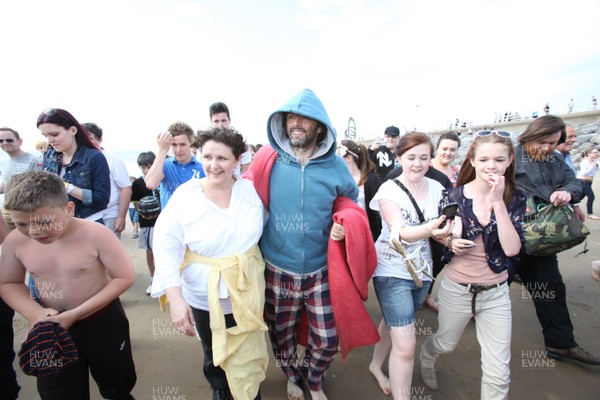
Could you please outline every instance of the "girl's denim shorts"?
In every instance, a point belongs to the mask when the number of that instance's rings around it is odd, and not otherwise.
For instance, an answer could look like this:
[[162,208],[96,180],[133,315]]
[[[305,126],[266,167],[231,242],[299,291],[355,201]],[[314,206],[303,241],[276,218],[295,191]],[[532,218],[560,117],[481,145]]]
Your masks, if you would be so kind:
[[383,315],[386,324],[389,328],[394,327],[401,327],[409,325],[414,322],[414,317],[416,312],[421,306],[427,296],[431,281],[423,281],[423,287],[417,287],[414,281],[395,277],[377,276],[373,278],[374,287]]

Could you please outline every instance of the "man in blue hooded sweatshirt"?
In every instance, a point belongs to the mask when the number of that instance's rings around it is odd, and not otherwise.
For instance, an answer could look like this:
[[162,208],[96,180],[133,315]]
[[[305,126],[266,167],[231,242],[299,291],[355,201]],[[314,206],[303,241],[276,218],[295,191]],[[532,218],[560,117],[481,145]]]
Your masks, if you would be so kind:
[[[343,227],[332,222],[333,204],[337,196],[345,196],[356,201],[359,191],[343,160],[335,154],[336,146],[335,132],[323,105],[312,91],[305,89],[270,116],[267,127],[269,141],[276,153],[276,159],[270,171],[268,188],[269,194],[268,206],[269,216],[260,244],[266,263],[266,319],[277,364],[288,377],[288,399],[298,400],[305,399],[301,388],[304,377],[313,399],[326,399],[322,387],[324,374],[337,352],[338,340],[333,316],[328,278],[327,259],[328,239],[343,240],[345,233]],[[309,325],[308,344],[303,359],[298,358],[296,329],[304,308],[307,312]],[[265,171],[251,171],[260,166],[252,164],[249,172],[257,176]]]

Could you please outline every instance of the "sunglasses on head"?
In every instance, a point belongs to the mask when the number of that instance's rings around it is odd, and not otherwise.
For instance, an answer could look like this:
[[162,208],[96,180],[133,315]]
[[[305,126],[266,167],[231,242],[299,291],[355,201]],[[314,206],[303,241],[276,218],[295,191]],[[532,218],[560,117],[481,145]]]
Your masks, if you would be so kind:
[[352,156],[357,159],[360,157],[355,153],[348,149],[349,148],[341,144],[340,149],[340,154],[344,157],[348,155],[352,155]]
[[62,113],[60,109],[52,108],[47,108],[49,109],[45,109],[42,113],[44,116],[49,117],[56,115],[60,117],[60,118],[64,120],[69,121],[69,118],[68,118]]
[[43,114],[47,116],[52,116],[57,113],[62,116],[62,114],[60,114],[59,110],[54,108],[48,108],[43,111]]
[[506,131],[486,130],[481,130],[483,131],[478,131],[475,136],[479,136],[483,137],[488,136],[494,134],[500,137],[507,138],[511,138],[512,134],[511,132]]

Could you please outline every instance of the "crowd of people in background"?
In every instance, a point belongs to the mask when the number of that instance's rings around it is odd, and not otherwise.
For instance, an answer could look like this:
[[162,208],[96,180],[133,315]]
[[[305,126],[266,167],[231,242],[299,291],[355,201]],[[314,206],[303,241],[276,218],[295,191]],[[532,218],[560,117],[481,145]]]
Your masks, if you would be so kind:
[[[0,240],[5,240],[0,261],[0,392],[14,400],[20,391],[12,365],[14,357],[12,320],[15,310],[26,318],[34,341],[36,330],[48,326],[73,341],[79,355],[72,365],[55,365],[51,371],[38,371],[38,391],[44,400],[79,393],[82,399],[89,397],[89,370],[105,398],[128,399],[137,379],[127,317],[118,297],[133,285],[133,265],[120,240],[129,216],[139,248],[145,251],[149,282],[145,292],[169,309],[173,324],[182,334],[199,337],[204,355],[202,370],[215,399],[260,399],[268,363],[268,337],[277,365],[287,378],[287,400],[303,400],[306,388],[313,400],[325,400],[324,376],[339,350],[344,358],[355,346],[375,345],[368,368],[383,392],[398,400],[410,397],[416,357],[424,385],[437,391],[436,360],[455,349],[469,320],[474,319],[481,351],[481,398],[507,399],[510,385],[511,311],[509,284],[518,278],[533,298],[548,357],[600,366],[600,358],[583,349],[575,340],[557,255],[535,256],[523,253],[523,223],[527,198],[536,197],[556,206],[570,204],[579,220],[596,220],[592,182],[600,166],[598,148],[587,149],[577,171],[569,155],[577,136],[575,128],[550,113],[549,103],[517,139],[508,131],[481,130],[474,133],[461,166],[455,162],[462,141],[455,131],[444,132],[435,143],[420,131],[402,134],[393,124],[368,146],[346,139],[339,142],[322,101],[307,88],[276,109],[268,118],[268,145],[251,145],[232,127],[229,107],[220,101],[209,106],[210,128],[195,132],[187,123],[177,120],[156,136],[155,148],[140,153],[137,160],[142,176],[130,177],[123,161],[102,147],[103,131],[96,123],[81,123],[65,109],[53,108],[42,111],[36,125],[46,140],[35,143],[40,156],[22,151],[20,134],[11,128],[0,128],[0,146],[9,158],[0,164],[0,192],[6,196],[0,225]],[[415,314],[424,304],[438,314],[438,330],[418,349],[415,332]],[[366,312],[362,303],[371,278],[383,317],[379,323],[355,316]],[[50,299],[47,290],[59,286],[64,292],[62,299]],[[496,116],[495,123],[521,118],[515,112]],[[432,295],[433,282],[444,271],[436,300]],[[539,292],[550,287],[555,296],[550,302]],[[357,260],[363,275],[350,276]],[[595,263],[593,276],[600,281],[600,264]],[[454,128],[471,126],[456,119]],[[305,346],[304,356],[298,356],[298,344]],[[587,196],[585,212],[578,205]],[[388,359],[388,375],[382,369]]]
[[[537,110],[530,113],[526,113],[522,115],[517,111],[508,110],[504,112],[495,112],[493,123],[496,124],[531,118],[532,119],[536,118],[540,115]],[[578,107],[581,111],[592,110],[597,110],[597,100],[595,96],[592,96],[590,101],[580,106],[576,107],[574,98],[570,98],[569,102],[558,112],[561,113],[566,113],[566,114],[574,112]],[[455,120],[448,122],[448,130],[463,128],[470,128],[473,124],[471,120],[464,120],[457,117]],[[550,115],[550,103],[546,102],[542,109],[544,115]]]

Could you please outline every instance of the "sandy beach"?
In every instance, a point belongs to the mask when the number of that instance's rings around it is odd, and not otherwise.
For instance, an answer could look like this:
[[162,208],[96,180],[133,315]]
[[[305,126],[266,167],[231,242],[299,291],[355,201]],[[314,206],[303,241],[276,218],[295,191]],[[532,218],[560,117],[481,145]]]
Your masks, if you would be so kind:
[[[139,378],[132,394],[138,399],[168,399],[173,400],[210,399],[212,393],[202,374],[202,349],[197,339],[178,334],[170,323],[169,313],[161,313],[158,302],[145,294],[148,278],[144,250],[137,250],[137,239],[132,239],[132,229],[129,225],[121,238],[135,264],[137,280],[134,286],[121,297],[130,322],[134,357]],[[510,399],[599,399],[597,384],[600,380],[600,367],[587,366],[570,362],[561,362],[546,358],[540,326],[528,293],[518,284],[513,284],[510,289],[513,313],[513,325]],[[591,232],[588,241],[589,253],[574,257],[583,249],[583,245],[559,254],[560,266],[567,289],[568,303],[578,343],[593,354],[600,355],[600,283],[591,278],[591,261],[600,258],[600,222],[588,219],[586,223]],[[416,361],[411,399],[417,400],[448,399],[478,399],[480,389],[480,351],[475,332],[475,324],[470,322],[457,349],[452,353],[441,357],[437,365],[439,390],[433,393],[422,384]],[[324,388],[330,400],[350,399],[354,400],[391,399],[383,394],[368,369],[373,347],[354,350],[344,363],[339,355],[328,371]],[[262,397],[266,400],[285,400],[286,382],[284,374],[276,368],[272,353],[266,380],[262,383]],[[427,308],[417,313],[418,349],[426,337],[435,332],[437,325],[437,315]],[[24,375],[15,361],[21,390],[19,399],[39,399],[34,378]],[[26,333],[26,323],[20,315],[15,320],[15,350],[19,348]],[[373,320],[378,324],[382,314],[372,289],[367,306]],[[90,378],[92,399],[101,399],[94,382]],[[596,193],[600,193],[600,179],[595,184]]]

